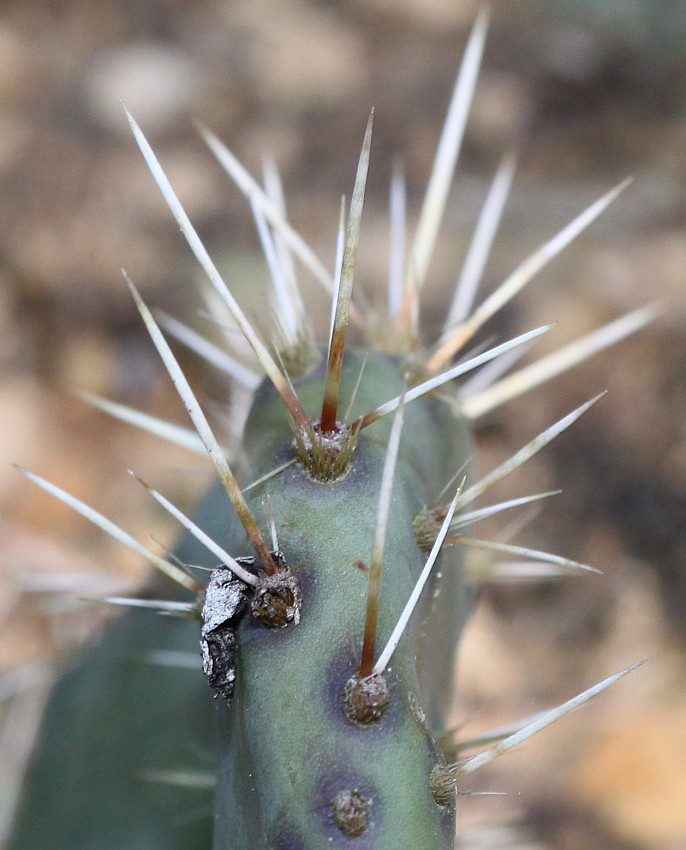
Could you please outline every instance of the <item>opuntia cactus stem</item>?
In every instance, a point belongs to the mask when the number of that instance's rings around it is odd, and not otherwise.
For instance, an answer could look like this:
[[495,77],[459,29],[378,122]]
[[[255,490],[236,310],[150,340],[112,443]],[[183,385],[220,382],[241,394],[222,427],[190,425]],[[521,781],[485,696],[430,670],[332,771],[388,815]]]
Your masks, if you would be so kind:
[[[255,391],[234,470],[155,318],[125,273],[134,301],[199,435],[103,400],[90,400],[107,411],[207,455],[219,480],[193,521],[154,488],[137,479],[187,530],[174,558],[163,558],[78,499],[30,472],[25,474],[164,572],[137,599],[108,598],[136,608],[114,623],[57,686],[47,709],[41,740],[27,780],[9,850],[116,850],[324,850],[450,849],[455,843],[456,802],[461,778],[587,700],[629,671],[617,674],[507,735],[484,736],[491,747],[466,760],[454,761],[460,742],[439,746],[451,700],[456,646],[476,596],[476,582],[508,575],[505,566],[467,568],[464,551],[478,548],[516,557],[524,572],[542,562],[549,574],[593,568],[550,553],[472,537],[468,526],[490,515],[551,495],[544,492],[465,512],[484,492],[525,463],[594,404],[596,397],[562,418],[489,473],[476,480],[472,466],[474,420],[639,328],[654,316],[654,308],[639,310],[507,377],[513,350],[553,328],[545,325],[478,353],[464,352],[477,331],[607,207],[628,181],[600,198],[526,260],[476,308],[471,307],[514,172],[514,158],[506,156],[494,180],[442,331],[432,343],[419,333],[419,303],[452,180],[485,39],[487,12],[480,13],[468,43],[413,241],[405,263],[404,190],[399,170],[394,172],[391,266],[387,315],[368,315],[353,300],[353,283],[372,139],[372,116],[367,124],[348,215],[342,202],[337,267],[331,275],[286,220],[278,177],[271,171],[263,190],[214,135],[202,132],[214,154],[250,200],[273,279],[277,327],[268,345],[254,329],[226,285],[135,120],[127,113],[135,139],[187,242],[267,377],[260,385],[249,367],[174,320],[163,321],[168,331],[231,372],[242,386]],[[216,767],[212,824],[178,824],[175,817],[198,767],[188,763],[199,747],[212,754],[206,769]],[[327,355],[318,351],[295,277],[293,257],[297,257],[333,297]],[[367,334],[361,348],[345,347],[349,320]],[[476,381],[454,391],[451,382],[483,366]],[[155,618],[144,607],[171,616]]]

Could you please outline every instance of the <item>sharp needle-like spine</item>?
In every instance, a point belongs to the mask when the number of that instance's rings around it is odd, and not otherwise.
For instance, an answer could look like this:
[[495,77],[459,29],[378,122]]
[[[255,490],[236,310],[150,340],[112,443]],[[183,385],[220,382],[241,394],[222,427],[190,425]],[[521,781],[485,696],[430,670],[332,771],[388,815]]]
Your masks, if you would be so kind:
[[469,315],[480,282],[511,186],[515,168],[515,159],[513,155],[508,155],[503,159],[495,176],[478,220],[471,243],[460,274],[445,324],[444,333],[461,322]]
[[214,773],[188,770],[146,770],[141,772],[141,777],[149,781],[181,788],[206,790],[211,790],[215,788],[217,784],[217,779]]
[[148,650],[137,654],[137,656],[142,662],[150,665],[197,671],[201,668],[201,658],[199,653],[179,650]]
[[267,572],[271,574],[276,571],[276,567],[255,520],[244,498],[222,450],[196,398],[172,351],[149,310],[130,279],[125,275],[129,287],[153,342],[194,424],[227,494],[246,532],[251,543]]
[[544,357],[508,376],[475,394],[463,399],[462,404],[464,413],[471,419],[475,419],[495,409],[506,402],[566,371],[604,349],[617,343],[652,321],[661,311],[659,306],[653,305],[636,310],[614,321]]
[[347,422],[350,417],[351,412],[354,406],[360,386],[366,367],[368,359],[368,354],[365,352],[353,390],[350,396],[349,402],[344,417],[343,421]]
[[609,677],[561,705],[542,713],[537,719],[519,731],[509,736],[484,752],[470,758],[461,764],[455,766],[457,776],[469,773],[486,764],[570,712],[579,707],[604,690],[640,666],[644,662],[637,662],[616,674]]
[[396,159],[393,166],[390,188],[389,217],[390,242],[387,308],[389,321],[393,322],[397,319],[402,303],[403,280],[405,272],[406,220],[406,186],[404,173],[400,164]]
[[125,405],[84,392],[79,391],[74,394],[93,407],[119,420],[137,427],[176,445],[180,446],[206,457],[206,451],[202,442],[196,433],[190,429],[145,413]]
[[177,566],[167,561],[140,543],[113,522],[92,508],[57,486],[17,465],[15,466],[20,472],[40,487],[63,502],[117,540],[138,554],[174,581],[196,594],[202,590],[203,586],[193,577]]
[[571,570],[581,570],[601,574],[601,571],[596,568],[553,554],[529,548],[502,543],[459,536],[455,537],[449,536],[445,539],[445,544],[456,544],[526,557],[530,559],[567,568]]
[[471,377],[462,383],[458,390],[458,397],[462,400],[466,399],[489,388],[504,375],[518,362],[526,356],[532,346],[522,346],[505,354],[493,361],[487,364]]
[[489,562],[485,564],[467,561],[466,572],[471,581],[482,583],[504,583],[508,584],[526,582],[539,582],[563,578],[572,574],[573,570],[554,564],[529,561],[507,561],[495,563]]
[[343,255],[345,244],[346,218],[346,199],[344,194],[341,198],[339,216],[339,223],[336,242],[336,248],[334,264],[334,283],[331,301],[331,305],[329,329],[329,340],[331,340],[333,334],[338,303],[343,261]]
[[87,601],[98,602],[103,602],[109,604],[126,607],[145,608],[156,610],[161,613],[181,615],[193,615],[198,613],[198,606],[193,603],[186,603],[169,600],[161,600],[145,599],[126,597],[100,597],[88,599]]
[[261,381],[261,377],[245,366],[225,351],[182,322],[162,312],[157,313],[159,323],[169,334],[200,356],[206,361],[234,379],[239,384],[251,392],[255,390]]
[[393,485],[404,418],[404,402],[402,398],[395,415],[387,447],[380,486],[378,507],[369,573],[369,583],[362,654],[359,676],[363,679],[372,673],[379,605],[379,599],[387,530],[393,492]]
[[[547,332],[553,328],[556,324],[550,324],[530,331],[452,367],[444,372],[408,390],[405,396],[405,401],[409,402],[426,394],[480,365],[496,358],[515,347],[526,343]],[[361,417],[351,426],[354,431],[358,431],[370,425],[385,415],[396,410],[402,397],[398,396]]]
[[498,542],[507,544],[521,533],[537,518],[541,511],[541,505],[532,505],[529,509],[523,512],[518,516],[513,519],[503,528],[499,530],[497,537]]
[[504,724],[498,727],[488,730],[469,739],[464,739],[454,742],[453,747],[455,751],[459,752],[472,750],[501,740],[519,731],[534,722],[543,717],[546,712],[541,711],[519,720]]
[[269,471],[243,488],[242,492],[245,493],[251,490],[270,479],[278,475],[290,467],[298,463],[298,458],[295,457],[290,460]]
[[272,288],[278,308],[276,312],[279,322],[290,343],[297,341],[299,331],[296,306],[292,301],[290,292],[286,285],[279,261],[276,246],[261,207],[254,197],[251,200],[251,206],[264,256],[271,276]]
[[411,595],[386,645],[373,669],[373,674],[382,674],[389,662],[401,638],[439,555],[455,511],[462,487],[461,485],[448,509],[447,513],[422,571],[415,585]]
[[268,517],[273,551],[279,551],[279,547],[277,527],[276,526],[271,498],[268,496],[267,500],[268,506]]
[[199,132],[218,161],[248,199],[256,199],[269,223],[280,233],[290,246],[293,252],[329,294],[333,289],[332,276],[302,237],[295,231],[285,218],[277,205],[270,199],[262,188],[247,171],[228,148],[212,133],[200,125]]
[[208,535],[160,493],[129,469],[130,474],[146,489],[148,493],[203,545],[213,554],[238,578],[246,584],[254,586],[258,583],[258,578],[243,567],[227,552],[221,547]]
[[551,239],[534,252],[511,273],[506,279],[468,318],[449,333],[428,362],[428,368],[432,371],[436,371],[452,358],[472,337],[483,324],[508,302],[546,265],[586,229],[632,181],[628,178],[596,201]]
[[596,396],[574,410],[545,430],[486,476],[464,491],[459,500],[458,507],[462,508],[473,501],[492,485],[504,478],[540,451],[581,416],[606,393],[601,393]]
[[127,117],[137,143],[156,182],[190,247],[211,283],[229,309],[236,323],[252,347],[266,373],[283,399],[295,423],[300,427],[306,426],[308,420],[297,398],[290,393],[288,385],[266,347],[257,335],[222,278],[179,201],[148,142],[131,114],[126,110]]
[[474,523],[509,509],[529,504],[561,493],[561,490],[554,490],[517,498],[505,501],[476,510],[462,513],[454,519],[450,530],[455,530]]
[[445,122],[425,196],[408,264],[408,274],[413,280],[412,289],[422,290],[444,212],[447,198],[450,189],[480,66],[488,23],[488,12],[484,6],[478,14],[464,54]]
[[[309,321],[298,283],[290,246],[279,227],[272,224],[273,230],[273,236],[284,284],[287,290],[297,318],[297,326],[309,333]],[[263,164],[263,173],[266,196],[274,205],[284,221],[288,222],[285,200],[281,178],[276,162],[272,157],[265,157]]]
[[336,300],[336,306],[330,342],[321,418],[321,430],[325,433],[333,432],[336,427],[336,421],[341,370],[352,294],[355,266],[371,146],[373,110],[368,120],[358,166],[348,218],[339,287]]

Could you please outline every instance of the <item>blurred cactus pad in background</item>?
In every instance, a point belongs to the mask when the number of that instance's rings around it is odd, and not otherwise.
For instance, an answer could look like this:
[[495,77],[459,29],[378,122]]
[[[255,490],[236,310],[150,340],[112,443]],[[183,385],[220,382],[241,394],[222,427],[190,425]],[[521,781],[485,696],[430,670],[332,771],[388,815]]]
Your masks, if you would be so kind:
[[[104,848],[432,848],[565,848],[676,850],[686,841],[686,730],[683,688],[685,445],[684,226],[684,12],[677,3],[568,3],[556,0],[479,4],[408,0],[392,4],[295,2],[87,4],[9,2],[0,13],[0,180],[7,200],[0,215],[0,390],[4,412],[0,670],[0,839],[10,850]],[[650,662],[614,687],[616,680],[644,657]]]

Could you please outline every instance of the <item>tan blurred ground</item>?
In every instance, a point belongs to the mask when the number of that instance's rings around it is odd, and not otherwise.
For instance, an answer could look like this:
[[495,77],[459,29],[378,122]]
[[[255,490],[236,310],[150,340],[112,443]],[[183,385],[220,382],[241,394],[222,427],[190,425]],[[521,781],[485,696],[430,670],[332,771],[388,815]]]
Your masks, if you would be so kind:
[[[264,274],[248,208],[196,137],[194,118],[212,127],[256,174],[263,150],[273,152],[283,172],[291,218],[328,263],[332,258],[339,195],[349,191],[367,111],[376,106],[376,128],[358,281],[378,300],[385,280],[386,187],[393,153],[402,153],[409,181],[411,214],[416,216],[450,89],[477,3],[440,0],[347,3],[282,0],[108,2],[7,0],[0,10],[0,500],[0,672],[55,658],[82,635],[93,614],[76,613],[70,597],[134,583],[141,564],[20,477],[8,464],[18,461],[94,505],[143,539],[173,540],[173,531],[125,473],[130,466],[188,505],[208,478],[200,462],[94,412],[70,395],[75,388],[95,392],[183,421],[183,413],[150,347],[118,272],[124,265],[152,303],[190,319],[199,305],[191,291],[197,273],[129,135],[118,98],[135,111],[188,210],[239,295]],[[648,301],[665,300],[665,316],[640,336],[496,414],[483,434],[480,467],[486,471],[552,421],[603,388],[611,392],[587,417],[507,486],[513,496],[559,486],[565,489],[517,539],[604,568],[605,575],[539,589],[488,591],[462,651],[462,689],[455,716],[475,730],[532,713],[643,657],[651,661],[600,699],[472,781],[477,789],[509,790],[510,798],[465,798],[461,808],[464,826],[521,816],[527,826],[521,847],[676,850],[686,845],[686,687],[683,650],[686,631],[686,286],[686,56],[673,36],[686,28],[680,4],[626,3],[613,19],[558,0],[492,3],[492,26],[463,158],[430,282],[425,326],[438,323],[487,185],[501,155],[515,147],[521,163],[500,239],[486,273],[488,287],[611,185],[631,173],[636,181],[599,223],[538,278],[495,328],[502,333],[557,320],[562,324],[540,352]],[[0,735],[5,776],[11,779],[22,754],[21,742]],[[209,399],[224,402],[220,380],[202,379]],[[70,593],[57,597],[35,591],[60,580]],[[312,291],[313,310],[322,311],[320,295]]]

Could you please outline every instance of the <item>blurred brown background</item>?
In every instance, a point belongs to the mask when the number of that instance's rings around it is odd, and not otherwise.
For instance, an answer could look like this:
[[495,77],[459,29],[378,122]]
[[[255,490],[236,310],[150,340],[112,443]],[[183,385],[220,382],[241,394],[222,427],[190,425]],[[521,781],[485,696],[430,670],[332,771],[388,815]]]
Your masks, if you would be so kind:
[[[132,586],[142,566],[64,507],[32,487],[8,465],[17,461],[93,504],[141,538],[172,541],[174,532],[125,473],[132,466],[180,503],[189,504],[208,478],[199,461],[104,417],[73,397],[73,389],[92,391],[184,422],[183,414],[135,312],[118,270],[124,265],[151,303],[192,321],[199,304],[191,286],[198,273],[131,139],[118,97],[136,114],[193,219],[238,294],[266,277],[248,207],[197,138],[194,119],[212,128],[256,175],[264,152],[273,153],[282,169],[291,219],[329,264],[332,260],[339,195],[350,190],[367,110],[376,106],[375,135],[358,279],[373,299],[383,297],[387,181],[393,154],[401,153],[408,174],[411,217],[417,213],[450,91],[477,4],[468,0],[234,0],[129,0],[125,2],[5,0],[0,11],[0,492],[3,519],[0,544],[0,787],[9,789],[24,758],[48,665],[83,636],[95,615],[74,605],[73,596]],[[489,180],[503,153],[516,149],[520,167],[484,285],[491,288],[528,253],[608,188],[630,173],[637,179],[598,223],[542,274],[492,328],[503,334],[559,319],[561,326],[536,348],[540,353],[644,303],[664,299],[665,316],[635,338],[496,413],[482,431],[480,465],[485,471],[584,399],[607,387],[608,397],[499,493],[517,495],[560,486],[564,489],[516,539],[604,568],[604,575],[538,587],[488,589],[464,643],[455,722],[470,722],[465,734],[552,706],[640,657],[651,661],[611,691],[470,781],[470,789],[508,791],[508,797],[462,799],[461,822],[476,847],[508,846],[514,834],[530,850],[675,850],[686,846],[686,686],[683,649],[686,632],[686,272],[686,6],[666,0],[505,0],[494,3],[483,69],[430,286],[423,325],[433,329],[441,317]],[[188,367],[213,403],[225,403],[220,382],[188,356]]]

